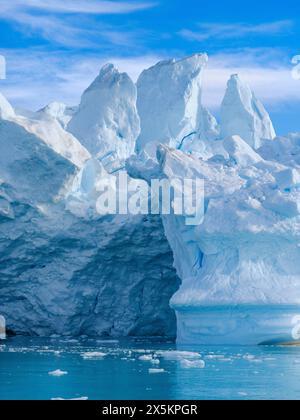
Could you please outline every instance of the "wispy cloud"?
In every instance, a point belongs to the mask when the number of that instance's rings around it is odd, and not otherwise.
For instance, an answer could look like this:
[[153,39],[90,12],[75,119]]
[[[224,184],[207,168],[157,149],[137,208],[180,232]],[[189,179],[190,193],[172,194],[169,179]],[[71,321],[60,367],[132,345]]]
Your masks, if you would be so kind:
[[48,52],[36,49],[28,50],[8,50],[0,49],[0,53],[6,57],[7,65],[7,79],[1,82],[0,91],[16,106],[33,110],[39,109],[52,101],[62,101],[70,105],[78,104],[82,93],[98,75],[101,67],[107,63],[114,63],[120,70],[128,73],[135,82],[141,72],[165,57],[157,55],[144,55],[124,57],[116,55],[106,55],[100,56],[97,54],[88,55],[70,54],[66,54],[62,51]]
[[0,19],[7,21],[15,25],[18,30],[29,36],[39,36],[53,44],[56,44],[67,47],[76,47],[99,48],[99,44],[104,41],[114,45],[132,45],[137,38],[136,33],[139,31],[134,31],[121,25],[117,28],[102,21],[95,20],[97,15],[126,14],[148,9],[155,6],[155,3],[139,1],[109,1],[91,0],[87,1],[79,0],[53,0],[49,1],[41,0],[0,0]]
[[291,74],[292,66],[283,51],[274,49],[245,49],[238,51],[230,51],[213,55],[210,58],[209,63],[204,75],[203,83],[204,87],[203,100],[207,106],[213,109],[218,109],[222,100],[228,79],[233,74],[238,73],[243,80],[248,83],[256,94],[264,103],[270,109],[276,109],[279,107],[284,107],[286,103],[299,103],[300,99],[300,82],[293,79]]
[[178,34],[189,41],[195,41],[199,42],[206,41],[210,39],[232,39],[250,36],[273,35],[277,35],[291,30],[294,26],[293,21],[289,20],[280,21],[256,24],[240,23],[231,24],[209,23],[201,23],[197,24],[195,30],[187,29],[182,29]]
[[[49,52],[37,50],[0,50],[0,54],[6,55],[8,67],[8,79],[1,82],[1,91],[16,105],[33,109],[37,109],[54,100],[62,101],[72,105],[79,102],[81,94],[96,77],[102,65],[108,62],[116,64],[120,70],[128,72],[132,79],[136,80],[143,69],[150,67],[158,61],[167,57],[163,55],[145,55],[123,57],[116,54],[98,56],[98,54],[84,55],[59,52]],[[225,53],[212,55],[204,75],[203,84],[203,100],[204,104],[215,111],[219,108],[226,88],[226,84],[231,74],[239,73],[243,80],[249,83],[257,95],[270,110],[283,106],[287,103],[300,103],[300,82],[293,79],[291,75],[292,67],[281,50],[249,49],[250,50],[230,51]]]
[[94,14],[98,15],[103,14],[123,14],[143,10],[154,6],[155,2],[129,1],[120,2],[122,1],[81,0],[53,0],[49,1],[41,0],[1,0],[0,3],[1,8],[0,15],[4,14],[6,15],[21,11],[37,11],[70,14],[74,14],[78,13],[83,14]]

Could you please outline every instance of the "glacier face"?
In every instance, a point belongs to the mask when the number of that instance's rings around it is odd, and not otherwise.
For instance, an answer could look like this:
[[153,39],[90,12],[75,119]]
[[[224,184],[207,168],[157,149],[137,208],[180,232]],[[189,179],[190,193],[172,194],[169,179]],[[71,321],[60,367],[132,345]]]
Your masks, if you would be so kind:
[[[104,66],[99,76],[83,95],[79,107],[71,108],[59,103],[53,103],[37,113],[18,115],[4,97],[0,96],[0,312],[7,318],[8,328],[16,332],[43,335],[157,335],[174,336],[176,328],[174,310],[177,316],[177,340],[179,344],[252,344],[294,341],[300,300],[299,234],[300,206],[300,134],[276,137],[270,117],[249,87],[235,75],[230,79],[222,106],[220,125],[201,102],[202,74],[208,56],[199,54],[182,60],[162,62],[142,73],[136,87],[126,74],[121,74],[111,65]],[[202,224],[188,227],[183,216],[98,216],[96,210],[97,195],[104,180],[112,179],[125,165],[130,177],[140,179],[205,179],[205,211]]]

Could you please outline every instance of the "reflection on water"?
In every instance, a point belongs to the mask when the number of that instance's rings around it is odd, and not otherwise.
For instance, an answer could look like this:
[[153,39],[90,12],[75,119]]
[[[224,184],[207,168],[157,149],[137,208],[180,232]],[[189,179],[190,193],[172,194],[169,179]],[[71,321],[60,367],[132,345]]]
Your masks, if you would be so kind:
[[151,341],[132,340],[120,342],[116,341],[57,339],[50,340],[23,338],[14,338],[0,343],[0,399],[153,399],[300,399],[300,348],[276,347],[223,347],[187,348],[177,352],[174,345]]

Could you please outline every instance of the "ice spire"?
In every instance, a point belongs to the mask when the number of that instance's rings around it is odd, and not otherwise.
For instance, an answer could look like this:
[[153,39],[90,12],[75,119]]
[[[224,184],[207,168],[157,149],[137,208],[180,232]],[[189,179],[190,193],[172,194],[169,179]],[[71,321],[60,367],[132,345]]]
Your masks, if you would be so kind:
[[262,139],[274,139],[276,135],[272,122],[269,115],[260,101],[255,96],[249,86],[241,81],[238,75],[233,75],[228,82],[227,89],[221,108],[221,136],[224,137],[238,135],[244,139],[250,146],[256,149],[260,147]]
[[199,122],[199,107],[201,103],[202,79],[202,72],[208,60],[207,54],[197,54],[179,61],[171,60],[161,62],[142,73],[137,83],[138,93],[138,109],[141,120],[141,133],[137,143],[137,152],[145,150],[151,155],[155,156],[156,152],[156,146],[160,143],[167,144],[175,148],[180,144],[183,138],[198,130]]
[[89,150],[92,155],[104,156],[110,153],[115,153],[118,159],[124,160],[130,156],[134,151],[136,138],[138,137],[140,129],[140,125],[136,107],[136,99],[137,95],[135,85],[126,73],[120,73],[111,63],[102,68],[98,77],[84,93],[78,110],[68,125],[68,130],[78,138],[85,147]]

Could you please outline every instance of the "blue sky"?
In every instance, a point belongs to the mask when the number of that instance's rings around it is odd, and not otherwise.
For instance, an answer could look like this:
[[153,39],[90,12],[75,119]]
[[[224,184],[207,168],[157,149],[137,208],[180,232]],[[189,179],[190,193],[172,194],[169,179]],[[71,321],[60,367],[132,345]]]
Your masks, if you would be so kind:
[[246,6],[243,1],[161,0],[138,0],[117,1],[83,0],[0,0],[0,53],[7,58],[7,81],[0,80],[0,89],[14,105],[36,109],[53,100],[61,100],[71,104],[78,103],[81,93],[97,75],[102,65],[107,62],[114,62],[123,71],[127,71],[135,80],[143,69],[152,65],[158,60],[168,58],[179,58],[197,52],[207,52],[211,58],[205,74],[203,101],[216,115],[230,74],[238,73],[249,83],[270,112],[279,135],[289,131],[300,131],[300,80],[292,79],[292,57],[300,54],[300,3],[295,1],[262,1],[254,0]]

